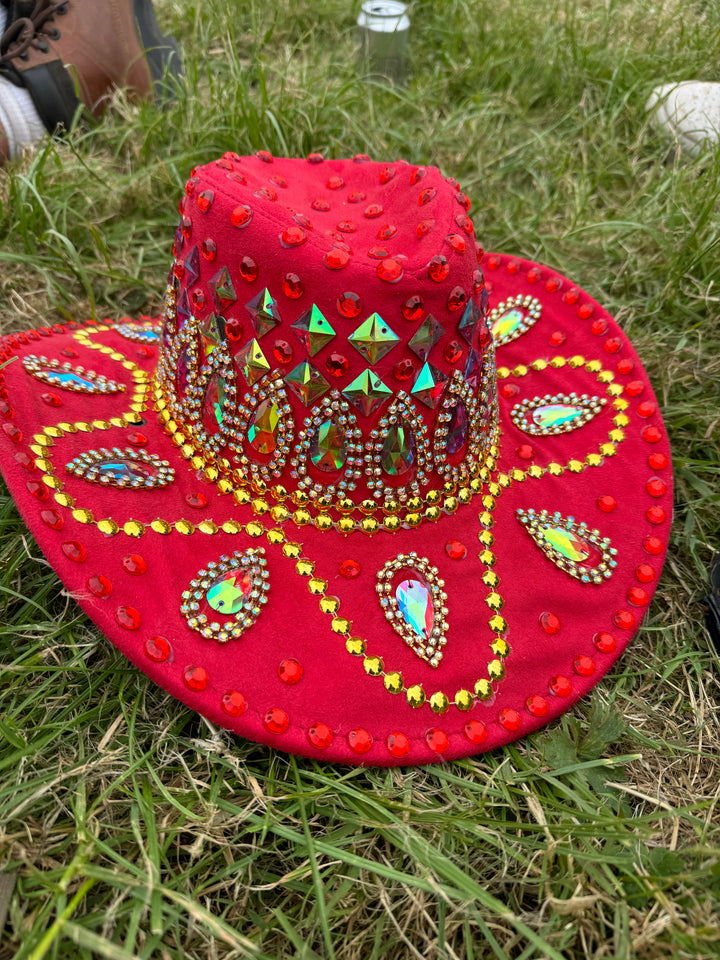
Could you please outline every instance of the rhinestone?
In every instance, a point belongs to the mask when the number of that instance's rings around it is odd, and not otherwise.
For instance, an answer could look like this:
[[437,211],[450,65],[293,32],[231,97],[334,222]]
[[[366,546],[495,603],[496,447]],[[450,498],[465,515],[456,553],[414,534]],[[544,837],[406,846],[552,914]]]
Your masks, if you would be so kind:
[[561,527],[551,526],[540,527],[539,533],[548,544],[561,555],[574,562],[583,562],[591,556],[592,550],[591,546],[584,540],[571,531]]
[[129,481],[138,480],[144,481],[153,475],[151,471],[138,463],[131,460],[120,458],[100,461],[95,465],[98,472],[101,480],[105,477],[112,479],[124,479]]
[[481,721],[475,720],[469,720],[464,726],[463,731],[466,738],[472,743],[478,745],[484,742],[487,737],[487,731],[485,726]]
[[53,509],[46,509],[41,511],[40,515],[43,522],[54,530],[61,530],[64,524],[63,516]]
[[110,581],[107,577],[98,574],[90,577],[87,582],[88,589],[97,597],[106,598],[112,593],[112,585]]
[[288,658],[280,662],[277,670],[278,676],[281,681],[289,685],[293,685],[299,682],[302,678],[304,670],[301,664],[296,659]]
[[451,559],[460,560],[464,559],[467,554],[467,547],[460,540],[451,540],[446,543],[445,548],[447,554]]
[[394,367],[394,377],[400,381],[405,381],[414,375],[415,369],[413,362],[409,359],[406,358],[399,361]]
[[292,326],[301,342],[312,357],[333,339],[337,334],[317,306],[314,305],[299,316]]
[[416,227],[416,234],[418,238],[421,238],[431,231],[435,225],[435,219],[424,219],[419,221]]
[[598,507],[604,512],[609,513],[614,511],[617,506],[617,500],[613,497],[609,495],[605,495],[598,498],[597,503]]
[[361,313],[362,307],[362,300],[358,294],[351,292],[345,292],[337,299],[337,309],[342,315],[350,319],[354,319]]
[[171,649],[169,642],[164,637],[154,636],[147,639],[144,646],[146,656],[155,662],[165,662],[170,657]]
[[422,360],[425,361],[430,353],[433,347],[444,334],[445,330],[432,314],[429,314],[423,323],[417,330],[408,343],[409,348]]
[[56,393],[48,392],[41,394],[42,401],[51,406],[57,407],[63,404],[60,398]]
[[412,322],[416,322],[423,316],[424,304],[423,298],[419,295],[412,295],[406,299],[401,308],[401,313],[405,320]]
[[122,560],[122,567],[127,573],[133,576],[137,576],[142,575],[147,572],[147,563],[142,556],[136,554],[126,556]]
[[349,367],[349,360],[342,354],[336,352],[331,354],[326,361],[325,368],[330,375],[334,377],[341,377],[348,373]]
[[125,629],[130,630],[135,630],[139,628],[141,624],[141,617],[138,611],[134,608],[130,606],[121,606],[117,608],[115,616],[119,625]]
[[258,266],[255,260],[249,256],[244,256],[240,262],[239,267],[239,272],[242,278],[251,283],[257,279],[259,272]]
[[275,341],[273,349],[273,355],[276,361],[284,365],[292,362],[294,355],[293,347],[286,341],[281,339]]
[[353,345],[368,361],[372,365],[382,358],[400,342],[399,338],[377,313],[372,313],[348,338]]
[[449,273],[449,265],[447,259],[441,255],[435,255],[430,261],[428,265],[428,273],[430,278],[436,282],[441,282],[445,280]]
[[280,418],[280,411],[277,403],[272,398],[266,398],[257,407],[250,421],[247,433],[248,442],[256,451],[262,454],[272,454],[276,448],[276,440]]
[[344,396],[358,408],[365,417],[369,416],[382,405],[385,400],[392,395],[392,391],[370,370],[365,370],[342,391]]
[[317,427],[309,451],[310,460],[316,468],[324,472],[334,472],[342,468],[346,458],[346,441],[343,429],[331,420],[326,420]]
[[446,345],[443,352],[444,358],[448,363],[453,364],[457,363],[462,358],[463,348],[457,340],[453,340]]
[[197,666],[187,666],[183,672],[183,679],[187,687],[193,691],[200,692],[206,689],[209,681],[209,676],[207,672],[203,667]]
[[427,640],[431,637],[434,621],[434,615],[432,602],[429,591],[419,580],[404,580],[396,587],[395,594],[400,613],[407,624],[419,635]]
[[281,708],[273,708],[264,715],[263,724],[266,730],[274,734],[281,734],[285,732],[289,724],[289,719],[287,714]]
[[546,715],[549,709],[547,701],[544,697],[537,695],[533,695],[528,697],[525,704],[526,708],[531,715],[537,717],[542,717]]
[[595,672],[596,666],[591,657],[584,655],[576,658],[573,665],[575,671],[578,675],[586,677],[591,675]]
[[545,612],[540,615],[539,621],[542,628],[548,635],[554,635],[558,633],[561,625],[559,618],[554,614],[549,612]]
[[458,324],[458,332],[468,343],[472,345],[474,339],[478,324],[481,319],[482,315],[475,301],[471,299],[466,306],[461,319]]
[[365,208],[364,213],[364,217],[371,219],[376,218],[382,215],[383,209],[380,204],[370,204]]
[[422,206],[427,204],[435,197],[436,193],[436,189],[433,187],[427,187],[420,191],[418,198],[418,205]]
[[462,401],[458,401],[453,408],[447,430],[446,445],[446,454],[453,455],[463,449],[466,443],[468,434],[468,422],[467,413],[465,405]]
[[330,384],[308,361],[303,361],[285,376],[285,382],[307,407],[316,400],[329,389]]
[[242,715],[247,708],[247,702],[245,696],[241,693],[237,691],[228,691],[223,696],[221,700],[221,705],[224,712],[230,716],[236,717]]
[[452,312],[460,309],[465,305],[467,298],[466,294],[462,287],[457,286],[449,293],[447,301],[447,309]]
[[550,692],[556,696],[563,698],[569,696],[572,691],[572,685],[570,681],[567,677],[561,675],[557,675],[552,677],[549,683]]
[[216,373],[211,377],[206,390],[203,407],[203,420],[210,433],[214,435],[218,433],[223,421],[223,413],[226,397],[226,380],[220,374]]
[[252,579],[247,571],[241,569],[229,571],[215,581],[208,589],[206,593],[206,601],[211,608],[226,615],[234,615],[243,609],[247,604],[252,587]]
[[434,408],[443,390],[443,384],[448,379],[446,375],[436,368],[426,362],[423,366],[412,388],[411,393],[427,406],[431,408]]
[[382,469],[390,476],[401,476],[411,469],[416,458],[416,447],[414,433],[407,425],[399,425],[390,427],[383,443],[380,458]]
[[355,579],[361,572],[361,566],[358,561],[351,559],[346,559],[339,564],[339,571],[340,575],[348,579]]
[[324,212],[330,210],[330,204],[326,201],[322,199],[317,199],[311,202],[311,208],[317,211]]
[[237,342],[241,340],[243,336],[243,327],[241,322],[236,318],[225,319],[224,332],[227,339],[233,342]]
[[409,738],[403,733],[396,732],[390,734],[387,738],[386,743],[388,751],[392,756],[399,759],[405,757],[409,753],[411,744]]
[[246,304],[245,308],[251,317],[257,336],[261,337],[280,323],[281,319],[276,303],[266,287]]
[[211,262],[215,260],[217,252],[217,246],[214,240],[208,238],[201,242],[201,251],[203,258]]
[[188,506],[196,509],[200,509],[206,507],[209,499],[201,492],[196,493],[190,493],[186,495],[185,500]]
[[200,193],[197,200],[198,209],[205,214],[210,208],[214,199],[214,192],[211,190],[205,190]]
[[198,247],[195,244],[191,249],[184,263],[185,269],[185,276],[187,287],[193,286],[198,281],[200,273],[200,267]]
[[377,239],[383,240],[387,240],[393,238],[397,233],[397,227],[392,224],[386,224],[378,230]]
[[333,737],[332,730],[324,723],[316,722],[308,729],[308,739],[311,744],[319,749],[327,749],[331,744]]
[[350,259],[349,253],[337,247],[334,247],[324,255],[323,261],[327,267],[334,270],[338,270],[346,267]]
[[221,335],[216,314],[210,313],[200,326],[200,332],[206,357],[209,357],[217,346],[221,345],[223,339]]
[[515,732],[520,729],[522,722],[522,717],[516,710],[509,708],[504,708],[499,712],[498,720],[501,726],[506,730],[510,732]]
[[347,736],[347,741],[350,748],[354,752],[358,754],[365,754],[370,750],[373,744],[372,736],[363,728],[357,728],[350,731]]
[[447,751],[449,744],[449,739],[446,733],[439,728],[435,728],[427,731],[425,735],[425,742],[429,749],[436,753],[442,754]]
[[270,366],[257,340],[253,339],[235,356],[235,362],[250,386],[270,371]]
[[223,311],[238,299],[227,267],[223,267],[208,281],[207,286],[211,294],[216,310]]
[[289,273],[284,277],[283,284],[283,290],[286,296],[290,299],[299,299],[304,293],[304,284],[297,274],[293,273]]

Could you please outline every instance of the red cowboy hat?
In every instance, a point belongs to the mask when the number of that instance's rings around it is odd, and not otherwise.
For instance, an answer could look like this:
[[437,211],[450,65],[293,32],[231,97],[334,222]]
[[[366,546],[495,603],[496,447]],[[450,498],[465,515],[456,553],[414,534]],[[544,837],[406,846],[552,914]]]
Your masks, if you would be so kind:
[[425,763],[489,750],[535,730],[564,712],[608,671],[639,627],[660,575],[671,519],[671,471],[667,439],[652,389],[631,345],[605,311],[582,290],[546,266],[477,249],[466,195],[435,168],[354,160],[278,159],[264,152],[245,159],[232,154],[194,171],[186,186],[162,318],[72,325],[5,337],[2,402],[2,470],[26,523],[69,590],[109,639],[155,682],[212,721],[251,739],[294,753],[355,764]]

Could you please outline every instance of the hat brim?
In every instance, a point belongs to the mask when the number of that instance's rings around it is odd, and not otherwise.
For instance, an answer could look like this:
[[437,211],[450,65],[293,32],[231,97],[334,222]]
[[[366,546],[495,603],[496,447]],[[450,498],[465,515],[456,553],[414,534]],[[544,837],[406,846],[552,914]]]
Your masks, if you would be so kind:
[[[503,745],[557,718],[604,677],[637,631],[658,583],[671,523],[672,479],[668,442],[651,385],[629,341],[600,305],[561,275],[532,261],[486,254],[483,264],[492,305],[532,296],[542,306],[535,324],[497,348],[501,440],[495,468],[479,492],[451,514],[391,533],[322,531],[261,493],[241,503],[183,455],[171,427],[153,411],[152,375],[159,351],[108,322],[39,335],[6,338],[5,348],[20,359],[4,368],[2,472],[27,526],[65,585],[98,627],[140,670],[189,707],[244,737],[293,753],[344,763],[375,765],[417,764],[457,758]],[[267,594],[254,622],[242,635],[223,643],[192,630],[180,609],[204,572],[206,585],[226,558],[264,549]],[[436,667],[417,656],[394,628],[377,590],[378,574],[398,556],[417,555],[446,598],[444,657]],[[155,490],[97,484],[67,472],[66,463],[98,449],[134,449],[155,455],[175,469],[174,481]],[[126,386],[124,392],[84,394],[40,382],[21,362],[30,354],[82,366]],[[593,402],[596,411],[575,429],[527,433],[534,407],[573,395]],[[583,576],[583,542],[611,563],[600,583]],[[536,531],[542,517],[570,535],[554,552]],[[412,561],[402,561],[391,582],[412,576]]]

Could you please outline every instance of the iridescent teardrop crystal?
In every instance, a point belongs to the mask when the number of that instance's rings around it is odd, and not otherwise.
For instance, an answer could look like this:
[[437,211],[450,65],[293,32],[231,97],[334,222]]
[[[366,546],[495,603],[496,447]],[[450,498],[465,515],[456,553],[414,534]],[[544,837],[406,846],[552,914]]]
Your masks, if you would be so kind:
[[248,429],[247,436],[249,444],[258,452],[262,454],[270,454],[275,451],[277,444],[277,435],[280,418],[280,410],[276,401],[268,397],[260,403],[253,414]]
[[558,526],[546,526],[540,528],[540,533],[544,540],[563,556],[575,562],[585,562],[593,552],[592,547],[584,540],[571,531]]
[[547,429],[556,426],[561,426],[570,423],[587,412],[581,404],[550,403],[536,407],[532,412],[532,419],[535,424],[542,429]]
[[133,461],[117,458],[117,459],[102,461],[97,464],[97,471],[101,482],[106,482],[110,479],[115,479],[126,478],[131,481],[134,480],[144,480],[154,475],[154,471],[148,469]]
[[211,434],[217,434],[222,426],[226,394],[226,379],[215,372],[208,383],[203,404],[203,419],[206,427]]
[[453,407],[448,427],[446,442],[446,451],[449,456],[458,453],[466,444],[468,433],[468,424],[467,413],[465,405],[460,401]]
[[243,569],[229,571],[215,581],[208,589],[206,595],[207,602],[211,608],[224,614],[229,615],[235,614],[241,610],[252,587],[252,580],[249,574]]
[[416,446],[413,432],[407,425],[399,425],[390,427],[383,443],[381,454],[381,467],[389,476],[399,476],[405,474],[412,467],[416,457]]
[[429,639],[432,632],[434,616],[432,602],[429,591],[419,580],[404,580],[398,584],[395,593],[401,615],[408,625],[419,635]]
[[329,419],[320,424],[316,431],[309,449],[310,459],[314,466],[325,472],[334,472],[342,468],[346,458],[347,446],[344,432],[341,426]]
[[79,387],[85,391],[90,392],[99,392],[98,385],[91,380],[72,372],[49,368],[41,372],[52,376],[57,386],[68,388]]
[[526,312],[519,308],[514,307],[505,311],[496,319],[492,325],[492,334],[497,342],[504,338],[513,336],[526,318]]

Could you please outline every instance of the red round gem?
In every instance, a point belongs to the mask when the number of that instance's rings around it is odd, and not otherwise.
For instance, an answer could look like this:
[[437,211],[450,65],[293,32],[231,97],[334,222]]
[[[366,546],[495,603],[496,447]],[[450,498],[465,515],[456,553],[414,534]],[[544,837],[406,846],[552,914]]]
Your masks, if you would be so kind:
[[528,712],[535,717],[545,717],[549,709],[547,699],[539,695],[532,695],[527,698],[525,705]]
[[384,166],[380,171],[379,176],[379,180],[380,184],[384,184],[388,182],[395,177],[396,172],[394,167],[390,166]]
[[[594,313],[593,305],[586,303],[578,307],[577,314],[580,319],[589,319]],[[598,335],[605,332],[607,328],[607,322],[602,319],[594,322],[591,328],[593,334]]]
[[625,375],[629,375],[634,368],[634,362],[628,358],[624,358],[617,362],[617,370],[619,374]]
[[425,167],[419,166],[412,171],[410,177],[410,184],[414,185],[426,176],[427,171]]
[[304,294],[304,284],[296,273],[287,273],[283,281],[283,290],[286,296],[290,299],[299,299]]
[[421,206],[425,205],[431,201],[435,197],[436,193],[436,189],[432,187],[427,187],[420,191],[418,198],[418,205]]
[[564,294],[563,299],[566,303],[572,305],[578,302],[579,298],[579,291],[575,288],[571,288]]
[[410,749],[410,740],[404,733],[394,732],[387,737],[386,745],[389,752],[394,758],[402,758],[406,756]]
[[164,662],[170,657],[171,649],[170,645],[166,638],[158,636],[147,638],[144,647],[147,657],[155,662]]
[[639,417],[646,419],[652,416],[656,413],[656,405],[651,401],[644,401],[638,405],[637,412]]
[[618,338],[612,338],[607,340],[604,344],[604,350],[609,354],[615,354],[621,349],[622,345],[622,341]]
[[630,630],[634,628],[636,624],[636,619],[633,613],[624,609],[620,609],[614,614],[613,619],[614,624],[619,628],[625,630]]
[[87,582],[88,589],[96,596],[103,598],[108,597],[112,591],[112,585],[109,579],[103,575],[98,574],[90,577]]
[[254,282],[257,278],[259,273],[259,269],[255,260],[249,256],[244,256],[240,262],[238,269],[241,276],[244,279],[248,282]]
[[344,185],[344,181],[343,178],[337,175],[334,175],[329,178],[326,185],[328,189],[335,190],[341,189]]
[[361,566],[359,562],[353,559],[344,559],[339,566],[339,571],[340,575],[348,579],[354,579],[358,577],[361,571]]
[[4,423],[2,426],[4,432],[14,443],[18,443],[22,442],[23,435],[21,430],[14,423]]
[[185,498],[187,505],[195,509],[201,509],[207,506],[208,499],[202,492],[188,493]]
[[613,653],[616,649],[616,640],[610,633],[604,632],[598,632],[593,639],[594,644],[597,650],[602,653],[607,654]]
[[509,383],[503,383],[500,388],[500,392],[502,397],[506,399],[509,399],[515,396],[519,393],[519,387],[517,384]]
[[456,201],[467,211],[469,211],[471,207],[471,200],[464,193],[458,192],[455,196]]
[[77,541],[65,541],[61,546],[63,554],[69,559],[75,562],[84,562],[86,558],[86,550],[84,546]]
[[307,232],[298,226],[290,226],[285,229],[280,236],[281,243],[287,247],[292,247],[299,246],[306,242],[307,238]]
[[221,700],[221,705],[224,712],[230,716],[237,717],[243,714],[247,708],[247,701],[243,694],[234,690],[225,692]]
[[379,263],[377,269],[377,275],[380,279],[390,283],[398,282],[403,274],[403,269],[401,263],[394,259],[388,257]]
[[21,450],[16,453],[14,457],[15,461],[26,470],[32,471],[36,469],[36,461],[26,452]]
[[205,296],[203,292],[200,288],[196,288],[192,293],[191,298],[193,306],[198,310],[202,310],[205,304]]
[[561,331],[556,331],[551,334],[550,339],[551,345],[556,346],[560,346],[565,342],[566,338],[566,334]]
[[415,371],[414,365],[411,360],[406,358],[396,363],[393,369],[394,376],[397,380],[404,381],[412,377]]
[[342,220],[337,223],[337,230],[341,232],[348,233],[352,233],[357,231],[357,226],[353,221],[349,220]]
[[271,183],[284,189],[288,188],[288,183],[287,179],[283,176],[277,174],[270,177],[269,179]]
[[342,377],[349,371],[349,361],[345,356],[337,352],[333,352],[327,359],[325,365],[326,370],[332,377]]
[[346,267],[350,259],[349,253],[339,248],[334,247],[324,255],[323,259],[326,266],[331,269],[338,270]]
[[296,660],[291,658],[287,658],[282,660],[277,669],[278,676],[281,681],[289,685],[293,685],[299,682],[303,675],[303,666]]
[[62,529],[64,522],[63,516],[53,509],[43,509],[40,514],[42,521],[51,528],[58,531]]
[[666,492],[666,484],[660,478],[653,478],[646,483],[646,490],[649,495],[654,498],[661,498]]
[[552,277],[547,280],[545,284],[545,288],[548,293],[554,293],[558,291],[562,285],[562,281],[556,277]]
[[550,692],[556,696],[561,697],[566,697],[572,692],[572,686],[570,680],[566,677],[562,675],[557,675],[552,677],[549,683]]
[[625,386],[625,391],[629,396],[634,397],[638,396],[644,391],[645,387],[644,382],[637,380],[632,381]]
[[520,268],[518,263],[514,260],[509,260],[506,266],[507,271],[509,274],[514,275],[518,273]]
[[475,720],[470,720],[464,724],[463,732],[467,740],[472,743],[478,745],[484,742],[487,738],[487,731],[485,725],[481,721]]
[[347,741],[350,748],[354,752],[358,754],[365,754],[371,749],[373,742],[371,735],[363,728],[355,728],[348,733],[347,737]]
[[664,509],[659,507],[651,507],[646,512],[646,518],[651,524],[658,525],[664,523],[666,519],[666,513]]
[[275,734],[281,734],[285,732],[289,724],[289,717],[281,708],[271,708],[265,715],[263,721],[263,725],[268,732]]
[[294,221],[300,226],[308,230],[312,230],[313,228],[312,222],[305,215],[301,213],[296,212],[293,217]]
[[243,338],[243,327],[241,321],[236,318],[230,318],[225,321],[225,333],[228,339],[233,342],[237,342]]
[[449,311],[454,312],[464,307],[468,297],[462,287],[457,286],[449,293],[447,301],[447,307]]
[[472,221],[466,214],[458,214],[455,218],[456,223],[467,235],[472,235],[474,229]]
[[412,322],[420,320],[423,314],[424,308],[424,303],[423,298],[419,295],[412,295],[406,299],[401,308],[402,315],[405,320]]
[[435,220],[431,218],[420,220],[416,227],[416,234],[419,239],[428,234],[435,226]]
[[668,465],[668,459],[666,455],[662,453],[652,453],[648,458],[648,464],[650,468],[657,471],[665,469]]
[[[591,333],[597,337],[606,333],[608,329],[608,324],[606,319],[602,318],[593,322],[591,326]],[[578,315],[581,316],[581,312],[589,305],[583,305],[578,310]]]
[[664,544],[662,540],[655,536],[646,536],[643,541],[643,547],[646,553],[653,555],[659,555],[663,552]]
[[481,270],[479,269],[473,272],[473,291],[476,295],[481,293],[484,288],[484,276]]
[[285,365],[291,363],[294,356],[294,352],[293,348],[287,340],[279,339],[275,341],[273,348],[273,354],[275,359],[280,363]]
[[217,246],[214,240],[207,238],[201,242],[201,253],[204,258],[205,259],[211,262],[215,260],[217,253]]
[[214,192],[211,190],[205,190],[200,193],[197,199],[197,205],[199,210],[204,213],[208,211],[212,205],[214,198]]
[[147,570],[147,563],[142,556],[135,554],[126,556],[122,560],[122,565],[124,570],[130,575],[137,576],[144,574]]
[[258,150],[255,155],[262,161],[266,163],[272,163],[274,159],[272,153],[266,150]]
[[598,498],[597,503],[598,507],[604,512],[609,513],[613,512],[617,507],[617,502],[615,498],[609,495],[605,495]]
[[393,238],[397,233],[397,227],[393,224],[386,224],[378,230],[377,238],[381,240],[387,240]]
[[382,215],[383,209],[380,204],[370,204],[365,208],[364,212],[364,216],[371,219],[376,218]]
[[575,672],[579,675],[585,677],[591,676],[595,671],[596,667],[595,663],[591,657],[585,655],[581,655],[575,659],[573,664]]
[[316,722],[308,729],[308,739],[311,744],[319,749],[327,749],[331,744],[333,737],[333,733],[329,726],[321,722]]
[[559,618],[554,614],[550,612],[543,612],[539,618],[540,625],[545,632],[550,635],[554,635],[558,633],[561,626]]
[[184,669],[183,676],[184,682],[189,689],[198,692],[205,690],[209,682],[209,676],[207,671],[202,666],[188,666]]
[[71,358],[75,358],[78,356],[78,352],[74,348],[66,347],[60,352],[65,356]]
[[656,571],[650,564],[645,563],[638,565],[635,569],[635,574],[638,581],[645,583],[649,583],[654,581],[656,577]]
[[272,202],[276,202],[278,198],[277,193],[272,187],[264,186],[254,193],[254,196],[260,198],[265,199]]
[[308,154],[307,161],[312,164],[317,164],[322,163],[324,159],[322,154],[316,152]]
[[661,430],[655,426],[648,426],[643,429],[642,434],[644,440],[649,443],[658,443],[662,438]]
[[457,560],[461,560],[465,558],[467,554],[467,547],[460,540],[451,540],[446,543],[445,548],[447,555],[452,559]]
[[633,587],[628,590],[627,595],[628,602],[634,606],[645,606],[649,601],[649,597],[647,591],[640,587]]
[[137,356],[141,358],[152,358],[154,355],[154,351],[150,347],[143,345],[138,348],[137,352]]
[[354,319],[361,313],[362,307],[362,298],[357,294],[349,291],[340,295],[337,300],[337,309],[343,316],[350,319]]
[[140,447],[146,446],[148,441],[146,435],[141,432],[137,431],[132,433],[127,436],[127,442],[133,446]]
[[234,208],[231,214],[231,222],[233,226],[240,228],[247,226],[253,218],[253,212],[251,207],[242,203]]
[[34,480],[27,481],[27,489],[35,498],[41,501],[47,501],[49,494],[49,488],[42,482]]
[[330,209],[330,205],[327,201],[318,198],[311,202],[311,207],[315,210],[321,212],[325,212]]
[[50,392],[45,393],[41,394],[41,400],[45,403],[49,405],[54,407],[58,407],[62,405],[62,402],[60,398],[57,394]]
[[372,246],[368,251],[368,256],[373,259],[384,259],[389,258],[390,255],[388,250],[386,247],[376,246]]
[[185,191],[186,195],[191,196],[200,180],[198,176],[194,176],[189,178],[185,185]]
[[438,728],[434,728],[427,731],[425,735],[425,741],[428,748],[433,752],[441,754],[447,751],[449,744],[449,739],[446,733],[442,730]]
[[452,249],[459,253],[463,253],[466,248],[466,242],[464,237],[459,234],[450,234],[445,237],[447,243],[452,247]]
[[516,710],[509,708],[504,708],[499,712],[498,720],[501,726],[506,730],[510,732],[515,732],[520,728],[522,721],[521,715]]
[[190,240],[192,233],[192,221],[188,216],[183,216],[180,225],[183,236],[186,240]]
[[457,363],[463,355],[463,349],[461,344],[456,339],[446,344],[443,353],[444,357],[447,362],[453,364]]
[[435,255],[430,261],[428,265],[428,273],[431,279],[436,282],[441,282],[445,280],[449,273],[449,265],[446,257],[439,255]]
[[534,458],[535,454],[533,447],[527,444],[523,444],[517,448],[516,452],[519,458],[525,460],[529,460]]
[[141,624],[141,617],[139,612],[134,607],[128,606],[119,606],[116,611],[116,619],[119,625],[125,629],[130,630],[135,630],[139,628]]

